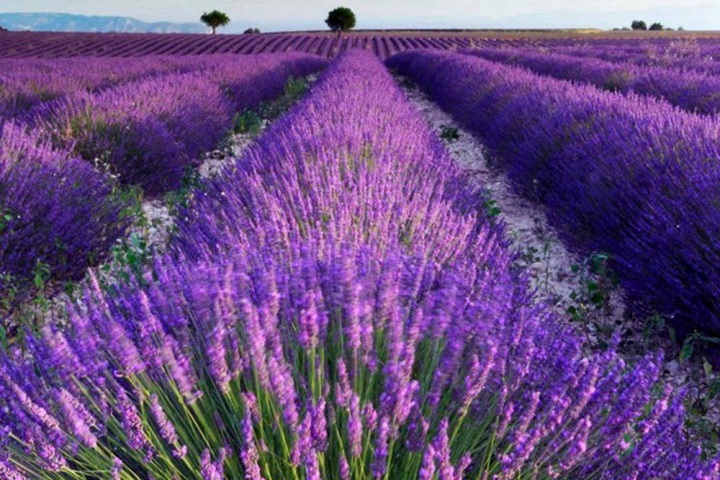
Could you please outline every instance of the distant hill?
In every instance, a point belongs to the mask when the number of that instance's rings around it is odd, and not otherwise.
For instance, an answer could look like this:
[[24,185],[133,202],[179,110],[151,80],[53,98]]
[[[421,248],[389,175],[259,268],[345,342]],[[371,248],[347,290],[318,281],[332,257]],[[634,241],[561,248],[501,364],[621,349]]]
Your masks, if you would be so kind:
[[203,33],[208,30],[199,23],[182,23],[160,22],[150,23],[127,17],[97,16],[90,16],[56,13],[0,13],[0,26],[11,31],[41,31],[94,32],[111,32],[134,33],[146,32],[153,33]]

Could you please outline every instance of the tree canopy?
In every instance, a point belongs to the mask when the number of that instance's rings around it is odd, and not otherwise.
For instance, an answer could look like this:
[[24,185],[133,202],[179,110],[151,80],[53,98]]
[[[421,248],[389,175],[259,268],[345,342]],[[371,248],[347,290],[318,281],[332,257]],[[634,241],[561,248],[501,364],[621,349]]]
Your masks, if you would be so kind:
[[634,30],[647,30],[647,26],[645,22],[641,20],[633,20],[631,24],[631,28]]
[[649,30],[658,31],[664,30],[664,28],[662,24],[658,22],[654,22],[656,23],[651,24],[649,28]]
[[328,17],[325,22],[332,31],[336,31],[339,35],[341,31],[348,31],[355,27],[356,21],[355,15],[351,9],[344,7],[339,7],[329,12]]
[[212,33],[215,34],[217,29],[215,28],[227,25],[230,21],[230,18],[223,12],[216,10],[211,11],[213,12],[205,12],[200,18],[201,21],[207,25],[212,28]]

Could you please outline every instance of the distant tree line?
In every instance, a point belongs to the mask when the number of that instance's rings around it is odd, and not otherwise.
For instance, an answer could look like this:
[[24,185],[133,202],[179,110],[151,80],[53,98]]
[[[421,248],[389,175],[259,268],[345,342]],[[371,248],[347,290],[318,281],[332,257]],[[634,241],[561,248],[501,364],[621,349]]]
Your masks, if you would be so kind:
[[631,23],[631,29],[634,30],[646,31],[647,30],[654,31],[673,30],[669,28],[664,28],[662,24],[658,22],[652,23],[648,29],[646,22],[642,20],[633,20]]
[[5,28],[1,26],[0,27],[0,32],[6,32],[9,31]]

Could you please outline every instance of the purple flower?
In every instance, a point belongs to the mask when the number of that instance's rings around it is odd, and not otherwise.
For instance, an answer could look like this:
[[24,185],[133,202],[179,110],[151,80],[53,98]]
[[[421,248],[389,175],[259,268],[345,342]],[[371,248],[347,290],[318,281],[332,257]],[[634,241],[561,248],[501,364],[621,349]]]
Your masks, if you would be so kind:
[[205,449],[201,457],[201,474],[204,480],[224,480],[224,469],[223,464],[225,460],[226,453],[224,448],[221,448],[218,453],[218,456],[215,462],[212,461],[210,449]]
[[251,415],[247,414],[243,416],[243,419],[241,425],[243,436],[243,444],[240,451],[240,457],[245,470],[247,480],[259,480],[262,478],[258,462],[260,457],[255,444],[255,441]]
[[179,439],[174,427],[165,414],[156,394],[152,394],[150,397],[150,409],[152,416],[159,428],[161,436],[169,445],[177,447],[174,454],[179,458],[183,457],[186,451],[186,447],[178,447]]

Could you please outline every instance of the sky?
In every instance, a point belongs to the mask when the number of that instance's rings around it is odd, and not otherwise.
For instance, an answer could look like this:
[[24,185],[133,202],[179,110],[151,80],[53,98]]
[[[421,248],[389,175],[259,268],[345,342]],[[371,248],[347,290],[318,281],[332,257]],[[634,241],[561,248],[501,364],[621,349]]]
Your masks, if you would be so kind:
[[328,11],[338,6],[347,6],[355,12],[357,20],[356,29],[391,28],[586,28],[590,27],[606,29],[628,26],[633,19],[645,20],[648,25],[657,21],[668,27],[682,27],[688,30],[720,30],[720,0],[604,0],[600,1],[562,0],[361,0],[298,1],[278,0],[125,0],[117,1],[95,0],[0,0],[0,12],[53,12],[98,15],[127,16],[146,21],[197,22],[203,12],[216,9],[228,13],[232,23],[222,31],[229,33],[240,32],[249,27],[258,27],[261,31],[314,30],[326,29],[324,22]]

